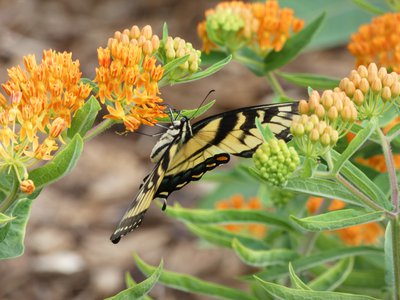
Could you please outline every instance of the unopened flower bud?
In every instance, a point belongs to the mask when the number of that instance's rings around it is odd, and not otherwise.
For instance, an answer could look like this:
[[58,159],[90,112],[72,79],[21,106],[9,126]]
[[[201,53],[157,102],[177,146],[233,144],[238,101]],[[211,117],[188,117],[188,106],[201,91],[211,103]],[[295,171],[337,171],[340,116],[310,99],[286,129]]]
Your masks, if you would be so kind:
[[329,109],[333,104],[334,102],[333,95],[332,93],[328,93],[324,92],[322,96],[321,101],[322,105],[326,108],[324,109]]
[[317,115],[319,119],[322,119],[325,115],[325,110],[323,106],[322,105],[318,105],[315,110],[315,114]]
[[396,83],[395,81],[391,87],[391,93],[393,98],[395,98],[399,96],[400,92],[400,84],[397,80]]
[[361,82],[360,80],[359,88],[364,94],[367,93],[370,87],[370,85],[367,79],[366,78],[362,78]]
[[315,125],[319,123],[319,119],[317,115],[315,114],[314,114],[310,116],[309,120]]
[[146,40],[150,40],[153,34],[152,31],[152,27],[149,25],[147,25],[142,28],[141,35],[145,37]]
[[383,80],[384,78],[387,74],[387,69],[383,67],[381,67],[380,69],[379,67],[378,74],[379,79]]
[[349,81],[345,89],[346,95],[350,97],[352,97],[353,96],[356,89],[354,83],[350,81]]
[[367,78],[368,76],[368,72],[367,68],[363,65],[360,65],[357,70],[359,74],[362,78]]
[[382,88],[382,84],[381,80],[377,77],[372,81],[371,88],[371,89],[374,93],[378,93],[380,92]]
[[322,135],[325,131],[325,130],[327,127],[327,125],[325,121],[322,121],[318,123],[316,127],[320,135]]
[[339,139],[339,135],[337,131],[335,130],[333,130],[330,134],[331,145],[335,145]]
[[345,91],[347,86],[350,81],[349,78],[346,77],[344,78],[340,81],[339,87],[341,90]]
[[302,114],[308,114],[309,110],[309,106],[307,102],[308,101],[303,100],[300,100],[298,108],[299,113]]
[[33,181],[28,179],[29,180],[25,180],[21,181],[20,186],[20,190],[24,193],[29,195],[33,193],[35,190],[35,186]]
[[321,136],[320,141],[323,146],[327,146],[330,145],[331,141],[330,136],[328,133],[325,133]]
[[130,31],[130,35],[132,39],[138,39],[140,35],[140,30],[138,26],[134,25],[134,27],[133,25]]
[[381,95],[383,102],[385,102],[391,99],[391,89],[387,86],[385,86],[382,91]]
[[345,106],[342,111],[341,114],[342,119],[346,122],[350,121],[352,118],[352,114],[351,107],[349,106]]
[[309,136],[310,140],[312,143],[316,143],[319,140],[320,136],[318,129],[317,130],[316,128],[312,130]]
[[51,137],[54,138],[58,138],[61,133],[68,125],[67,121],[60,117],[57,117],[53,122],[51,125],[49,132]]
[[356,105],[361,106],[364,101],[364,95],[360,89],[357,89],[355,92],[353,97],[353,101],[354,101]]
[[142,47],[144,55],[145,54],[150,55],[153,51],[153,47],[151,41],[147,40],[148,41],[145,41]]
[[308,133],[314,128],[314,124],[310,121],[306,122],[304,125],[304,129],[306,133]]
[[159,46],[160,48],[160,44],[159,37],[157,35],[153,35],[151,39],[151,41],[153,48],[155,51],[158,50]]
[[335,106],[332,106],[329,110],[327,115],[329,119],[329,120],[333,121],[337,119],[338,115],[338,112]]

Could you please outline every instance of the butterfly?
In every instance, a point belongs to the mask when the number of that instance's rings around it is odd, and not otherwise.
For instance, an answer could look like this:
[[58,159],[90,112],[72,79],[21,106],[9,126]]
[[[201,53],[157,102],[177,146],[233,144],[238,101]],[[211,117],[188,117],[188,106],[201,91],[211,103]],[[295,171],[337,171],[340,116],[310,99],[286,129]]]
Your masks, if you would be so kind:
[[152,171],[144,180],[132,202],[123,216],[116,229],[110,238],[113,243],[118,243],[122,237],[134,229],[140,226],[147,210],[154,199],[159,198],[164,201],[163,211],[166,207],[166,200],[171,193],[182,188],[191,181],[199,180],[206,172],[230,161],[230,155],[247,158],[252,156],[255,151],[264,141],[262,136],[256,125],[257,117],[263,126],[267,124],[278,139],[290,140],[290,126],[293,116],[298,114],[297,109],[299,103],[268,104],[242,108],[211,116],[197,122],[192,125],[189,118],[185,117],[173,120],[167,131],[163,134],[152,150],[150,157],[156,163]]

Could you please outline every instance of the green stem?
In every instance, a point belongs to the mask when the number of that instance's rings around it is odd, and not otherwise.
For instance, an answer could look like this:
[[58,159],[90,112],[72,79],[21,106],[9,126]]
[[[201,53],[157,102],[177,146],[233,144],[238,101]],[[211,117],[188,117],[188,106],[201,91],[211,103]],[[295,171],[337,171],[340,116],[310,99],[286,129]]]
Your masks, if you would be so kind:
[[20,182],[16,179],[18,178],[13,178],[13,180],[10,193],[5,200],[1,203],[0,207],[0,211],[1,213],[5,213],[7,209],[11,206],[18,197],[17,198],[19,183]]
[[336,175],[336,179],[342,184],[355,195],[365,204],[375,210],[380,211],[384,211],[384,208],[383,208],[377,204],[366,195],[363,193],[355,186],[345,178],[340,174],[340,173]]
[[392,240],[392,253],[393,261],[394,281],[394,289],[393,296],[394,294],[394,299],[399,300],[400,298],[400,225],[398,217],[397,218],[393,218],[390,220],[391,224]]
[[393,158],[393,154],[391,148],[390,143],[383,133],[381,129],[379,128],[378,127],[377,131],[381,141],[382,149],[385,159],[388,172],[391,189],[391,200],[394,208],[394,212],[395,214],[399,214],[399,192],[397,182],[397,176],[394,162]]
[[275,76],[273,72],[268,72],[265,76],[270,85],[273,90],[275,94],[281,97],[287,97],[284,91]]
[[116,123],[116,121],[111,119],[106,119],[93,128],[85,135],[84,140],[84,141],[88,141],[89,140],[100,134],[109,128]]

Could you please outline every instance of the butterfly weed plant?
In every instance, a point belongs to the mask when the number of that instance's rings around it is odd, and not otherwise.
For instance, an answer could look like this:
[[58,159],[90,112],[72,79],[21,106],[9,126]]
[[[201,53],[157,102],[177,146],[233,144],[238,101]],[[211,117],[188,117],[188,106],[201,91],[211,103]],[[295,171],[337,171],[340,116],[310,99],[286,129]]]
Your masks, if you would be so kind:
[[[357,67],[341,80],[322,76],[286,73],[277,69],[293,60],[310,42],[322,24],[324,14],[307,24],[290,9],[280,7],[276,0],[255,3],[223,2],[205,13],[205,19],[197,27],[203,45],[203,53],[181,38],[169,36],[166,24],[161,37],[153,33],[151,26],[136,27],[119,32],[109,39],[106,47],[97,49],[98,63],[95,79],[82,78],[78,60],[73,60],[71,53],[45,50],[39,63],[33,55],[24,57],[24,65],[8,69],[9,80],[1,86],[4,92],[0,97],[0,259],[10,259],[23,254],[25,233],[31,206],[43,188],[67,175],[76,164],[86,141],[97,136],[115,124],[124,124],[126,132],[133,132],[143,125],[152,126],[160,122],[188,124],[186,119],[205,112],[212,104],[196,109],[169,113],[159,90],[166,85],[174,85],[201,79],[218,71],[232,59],[241,63],[256,75],[265,77],[276,95],[276,102],[288,99],[276,76],[298,85],[308,87],[308,98],[285,105],[262,106],[263,110],[255,108],[243,108],[234,114],[238,131],[243,130],[243,156],[253,157],[230,171],[214,171],[209,180],[225,182],[204,202],[201,209],[187,209],[177,205],[168,207],[165,215],[181,220],[188,230],[212,246],[228,248],[235,252],[242,262],[258,269],[237,279],[249,284],[246,291],[205,281],[195,277],[164,270],[162,259],[158,267],[151,266],[134,254],[136,265],[148,278],[137,284],[128,273],[126,279],[127,289],[109,299],[151,299],[148,294],[156,283],[187,292],[200,294],[217,299],[372,299],[400,299],[400,236],[398,170],[400,84],[399,63],[396,42],[399,38],[396,13],[382,14],[354,34],[348,47],[357,60]],[[183,185],[202,176],[207,171],[229,160],[229,154],[237,155],[234,149],[212,157]],[[161,139],[159,146],[167,151],[179,151],[176,140],[165,142]],[[103,106],[108,111],[102,121],[94,126],[97,115]],[[252,194],[234,193],[236,183]],[[223,196],[217,192],[228,185],[232,194]],[[381,11],[359,0],[359,5],[374,12]],[[399,6],[397,1],[387,1],[392,10]],[[206,68],[203,63],[221,59]],[[216,126],[214,134],[227,128]],[[153,181],[141,189],[152,188]],[[167,153],[169,159],[175,154]]]

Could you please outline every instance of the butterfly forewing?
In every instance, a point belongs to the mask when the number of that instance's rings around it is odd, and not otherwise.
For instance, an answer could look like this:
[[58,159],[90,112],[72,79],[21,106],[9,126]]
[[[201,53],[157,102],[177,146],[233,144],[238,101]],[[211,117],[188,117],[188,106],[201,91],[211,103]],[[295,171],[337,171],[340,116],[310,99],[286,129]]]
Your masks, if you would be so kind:
[[165,199],[175,190],[180,189],[191,181],[199,180],[204,173],[228,162],[231,155],[249,158],[263,141],[261,134],[254,123],[258,117],[262,125],[268,125],[277,138],[286,140],[290,139],[290,125],[293,115],[297,114],[298,103],[285,103],[283,104],[272,104],[248,107],[227,112],[204,119],[196,123],[191,128],[188,120],[183,120],[178,135],[174,137],[154,169],[142,185],[137,195],[111,238],[114,243],[118,242],[121,236],[138,227],[142,221],[144,215],[152,200],[157,197]]

